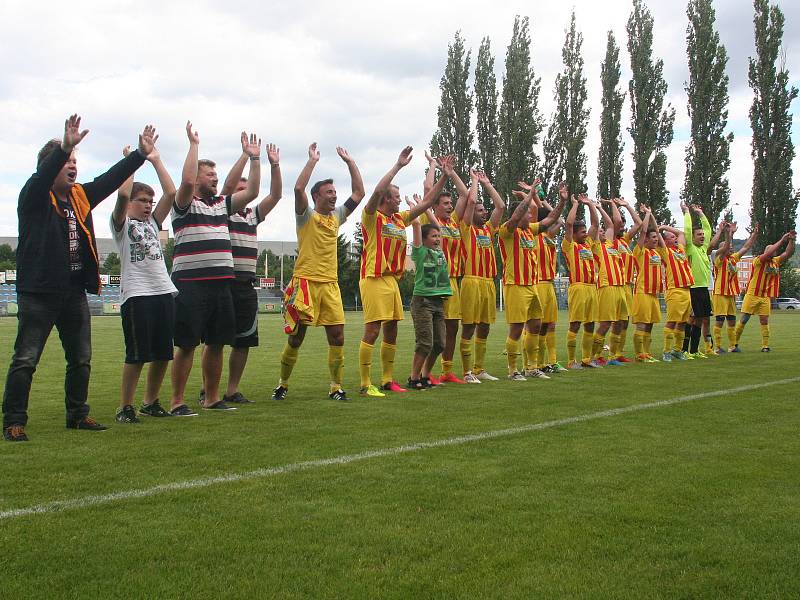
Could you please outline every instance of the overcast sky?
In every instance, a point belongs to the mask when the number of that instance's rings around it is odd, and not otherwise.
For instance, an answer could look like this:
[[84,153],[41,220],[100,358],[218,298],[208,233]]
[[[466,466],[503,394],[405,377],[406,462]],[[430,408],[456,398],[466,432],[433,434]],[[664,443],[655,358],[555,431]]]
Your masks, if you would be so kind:
[[[541,81],[540,111],[548,118],[553,110],[553,79],[562,66],[560,52],[572,7],[571,3],[487,2],[329,2],[317,1],[236,3],[236,8],[205,0],[159,2],[116,0],[59,3],[4,0],[0,8],[0,21],[5,24],[0,55],[0,108],[7,119],[0,141],[0,235],[17,235],[16,206],[19,190],[34,169],[37,151],[48,138],[61,136],[65,116],[78,111],[90,133],[81,145],[78,157],[79,181],[91,179],[117,160],[124,144],[135,144],[137,134],[147,122],[157,126],[162,156],[177,183],[188,145],[183,127],[190,118],[201,136],[201,155],[218,162],[221,180],[240,152],[239,133],[246,129],[280,146],[285,198],[259,229],[259,238],[293,240],[292,187],[311,141],[319,142],[323,156],[313,177],[335,177],[341,201],[349,191],[346,167],[335,154],[336,144],[346,146],[361,167],[368,193],[407,143],[415,147],[415,160],[395,178],[403,195],[420,191],[424,168],[423,151],[436,127],[440,79],[455,30],[460,29],[475,57],[481,38],[490,36],[500,85],[515,14],[530,16],[533,36],[533,66]],[[730,98],[729,129],[735,134],[730,175],[734,213],[740,224],[747,223],[752,173],[748,111],[752,98],[747,82],[747,59],[753,54],[752,3],[746,0],[716,0],[717,26],[729,54]],[[668,185],[673,213],[678,212],[678,197],[684,174],[684,155],[689,129],[684,83],[688,78],[685,51],[686,26],[685,3],[672,0],[649,0],[655,23],[654,56],[663,58],[669,89],[668,99],[677,110],[674,142],[669,151]],[[574,0],[578,27],[584,34],[583,49],[591,112],[587,150],[590,193],[595,190],[600,98],[600,64],[604,56],[606,31],[613,30],[621,47],[624,89],[630,76],[624,28],[632,5],[627,1]],[[783,42],[792,83],[800,88],[800,1],[778,1],[787,18]],[[106,238],[113,197],[95,209],[96,234]],[[633,199],[629,136],[625,133],[624,196]],[[793,105],[795,147],[800,141],[800,102]],[[157,183],[151,167],[147,164],[137,173],[138,180]],[[800,159],[794,161],[795,187],[800,187]],[[629,123],[629,102],[626,97],[622,127]]]

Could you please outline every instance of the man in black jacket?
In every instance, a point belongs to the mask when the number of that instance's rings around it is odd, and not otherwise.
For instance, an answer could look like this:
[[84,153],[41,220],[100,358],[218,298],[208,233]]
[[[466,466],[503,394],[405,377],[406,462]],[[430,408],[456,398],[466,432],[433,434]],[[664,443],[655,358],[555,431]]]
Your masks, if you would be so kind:
[[24,186],[19,196],[18,211],[19,236],[17,254],[18,331],[3,398],[3,437],[9,441],[26,441],[27,408],[32,378],[53,325],[58,329],[67,362],[65,384],[66,426],[73,429],[102,430],[106,428],[90,418],[87,401],[91,353],[91,328],[86,292],[98,294],[100,286],[98,257],[91,210],[114,191],[141,166],[154,145],[155,130],[149,125],[140,136],[138,149],[91,183],[76,184],[77,169],[74,149],[89,132],[80,128],[80,116],[74,115],[66,119],[63,140],[50,140],[39,153],[37,169]]

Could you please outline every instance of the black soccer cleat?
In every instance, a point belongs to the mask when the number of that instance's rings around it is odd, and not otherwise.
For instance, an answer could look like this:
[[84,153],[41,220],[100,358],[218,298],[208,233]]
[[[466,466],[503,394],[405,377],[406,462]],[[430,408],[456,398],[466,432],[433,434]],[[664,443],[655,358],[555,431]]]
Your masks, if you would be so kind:
[[329,393],[329,398],[333,400],[346,402],[350,399],[347,396],[345,391],[341,389],[334,391]]
[[74,421],[67,420],[66,427],[70,429],[76,429],[94,431],[103,431],[108,429],[107,427],[97,422],[92,418],[87,416],[80,420]]
[[271,398],[275,401],[281,401],[285,399],[288,393],[288,388],[287,388],[279,384],[273,391]]

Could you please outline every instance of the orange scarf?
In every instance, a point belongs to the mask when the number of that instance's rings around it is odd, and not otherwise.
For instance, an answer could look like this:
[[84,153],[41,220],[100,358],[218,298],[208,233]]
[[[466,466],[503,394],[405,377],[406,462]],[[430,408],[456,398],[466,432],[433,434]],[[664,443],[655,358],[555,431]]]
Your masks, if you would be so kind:
[[[89,231],[84,222],[87,216],[91,210],[91,206],[83,188],[79,183],[72,186],[69,197],[70,203],[76,215],[76,220],[87,237],[89,247],[93,258],[98,268],[98,291],[101,285],[99,277],[99,260]],[[58,214],[66,219],[64,212],[60,207],[54,194],[51,190],[50,195],[51,203]]]

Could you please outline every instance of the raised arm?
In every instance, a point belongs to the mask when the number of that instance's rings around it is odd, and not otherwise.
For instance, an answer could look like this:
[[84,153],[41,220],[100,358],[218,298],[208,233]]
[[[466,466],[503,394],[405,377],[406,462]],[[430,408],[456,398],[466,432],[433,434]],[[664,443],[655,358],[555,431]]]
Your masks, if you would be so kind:
[[655,229],[657,234],[658,240],[658,246],[664,248],[666,247],[666,243],[661,232],[661,226],[659,226],[654,215],[651,210],[650,215],[650,222]]
[[490,218],[490,222],[495,229],[500,225],[505,207],[505,202],[492,184],[488,177],[483,171],[478,174],[480,183],[487,192],[493,203],[493,210]]
[[199,136],[198,132],[192,130],[192,124],[188,120],[186,126],[186,131],[189,142],[189,150],[182,169],[181,182],[177,191],[175,202],[176,206],[180,209],[184,209],[188,207],[193,199],[198,170],[199,150]]
[[599,218],[596,204],[585,194],[580,194],[579,201],[588,207],[590,214],[590,225],[588,231],[588,237],[596,241],[599,239]]
[[424,153],[426,159],[428,163],[428,169],[425,176],[423,184],[423,194],[427,194],[428,192],[433,186],[435,178],[435,172],[437,167],[437,163],[435,159],[431,156],[427,150]]
[[[418,202],[410,208],[410,218],[417,219],[418,216],[432,208],[434,201],[441,193],[447,180],[445,176],[440,176],[431,189],[426,193],[421,202]],[[441,158],[442,164],[450,164],[452,160],[450,156]]]
[[407,146],[401,152],[396,162],[377,184],[364,209],[367,214],[374,214],[376,211],[381,199],[396,175],[401,169],[409,164],[412,158],[412,152],[413,150],[411,146]]
[[259,217],[264,218],[277,204],[282,196],[282,177],[279,162],[279,148],[273,144],[268,144],[266,148],[266,152],[270,166],[270,189],[269,194],[262,199],[258,205]]
[[317,143],[315,142],[308,147],[308,159],[300,173],[294,187],[295,207],[295,215],[303,215],[308,207],[308,198],[305,190],[310,180],[311,175],[316,165],[320,158],[320,154],[317,148]]
[[[745,255],[752,247],[756,240],[760,230],[760,227],[758,223],[756,223],[750,235],[742,247],[739,251],[741,255]],[[732,241],[733,236],[734,229],[730,236]]]
[[244,168],[249,158],[244,149],[248,142],[248,137],[244,130],[241,134],[240,138],[243,151],[240,156],[234,164],[228,174],[224,182],[220,192],[221,195],[226,196],[234,193],[244,171]]
[[152,150],[154,145],[155,128],[151,125],[147,125],[139,136],[139,141],[137,149],[111,167],[110,169],[90,182],[83,184],[83,188],[91,207],[93,208],[115,191],[143,164],[146,157]]
[[668,231],[672,233],[676,236],[678,245],[686,245],[686,238],[684,234],[684,230],[680,229],[667,225],[662,224],[658,226],[660,231]]
[[[114,226],[117,231],[121,230],[125,222],[133,184],[133,176],[131,176],[118,188],[117,199],[112,214],[112,218]],[[122,152],[124,157],[127,157],[130,152],[130,146],[125,146]]]
[[231,212],[237,212],[243,209],[253,200],[259,195],[260,187],[260,163],[261,139],[254,134],[250,134],[248,143],[244,150],[249,158],[250,164],[246,189],[231,194]]
[[712,230],[711,225],[708,219],[704,213],[702,207],[699,205],[694,205],[690,208],[692,208],[699,219],[700,224],[703,230],[705,243],[708,244],[712,237]]
[[162,195],[152,212],[153,217],[161,228],[168,215],[175,200],[177,191],[174,183],[160,156],[160,153],[154,145],[153,151],[148,154],[147,160],[151,163],[155,170],[162,190]]
[[[683,228],[683,234],[686,241],[691,241],[693,237],[693,223],[692,219],[691,212],[687,204],[683,201],[680,202],[680,207],[682,211],[684,219]],[[679,234],[675,233],[676,237]]]
[[[720,221],[716,230],[710,240],[708,244],[707,253],[710,255],[713,250],[716,249],[721,239],[725,240],[724,235],[727,230],[727,226],[730,225],[724,221]],[[730,250],[730,244],[728,244],[728,250]]]
[[796,231],[792,231],[787,233],[787,245],[784,251],[780,256],[781,264],[785,264],[791,257],[794,254],[796,242]]
[[573,230],[574,224],[576,220],[579,203],[574,193],[571,197],[571,205],[569,213],[568,213],[565,225],[565,239],[570,242],[573,240]]
[[633,206],[623,198],[618,198],[614,200],[615,205],[625,208],[631,217],[633,225],[631,227],[629,231],[629,240],[637,232],[641,230],[644,222],[645,231],[647,226],[647,221],[640,218]]
[[[615,237],[616,225],[611,216],[603,208],[602,204],[605,203],[613,205],[613,201],[606,199],[602,199],[595,204],[595,205],[600,217],[605,225],[605,230],[606,238],[609,242],[613,241]],[[618,210],[616,215],[619,215]]]
[[534,189],[530,189],[515,209],[506,223],[506,227],[510,230],[516,229],[519,225],[520,220],[529,212],[533,196],[535,193]]
[[351,181],[351,191],[350,198],[353,202],[345,202],[345,209],[348,216],[354,211],[365,196],[365,190],[362,177],[355,161],[349,154],[345,148],[337,146],[336,149],[338,155],[347,165]]
[[647,235],[647,226],[650,222],[652,217],[652,213],[650,207],[642,207],[643,209],[642,216],[639,220],[638,227],[639,225],[639,234],[637,240],[637,244],[640,248],[644,246],[646,241]]
[[472,225],[473,223],[474,211],[477,203],[478,191],[478,173],[473,170],[470,171],[471,183],[466,200],[463,214],[459,216],[462,222],[468,225]]
[[539,222],[540,228],[544,229],[548,229],[555,224],[559,224],[565,206],[568,198],[568,190],[565,182],[561,182],[559,185],[559,202],[554,210],[545,200],[541,203],[550,211],[546,217]]

